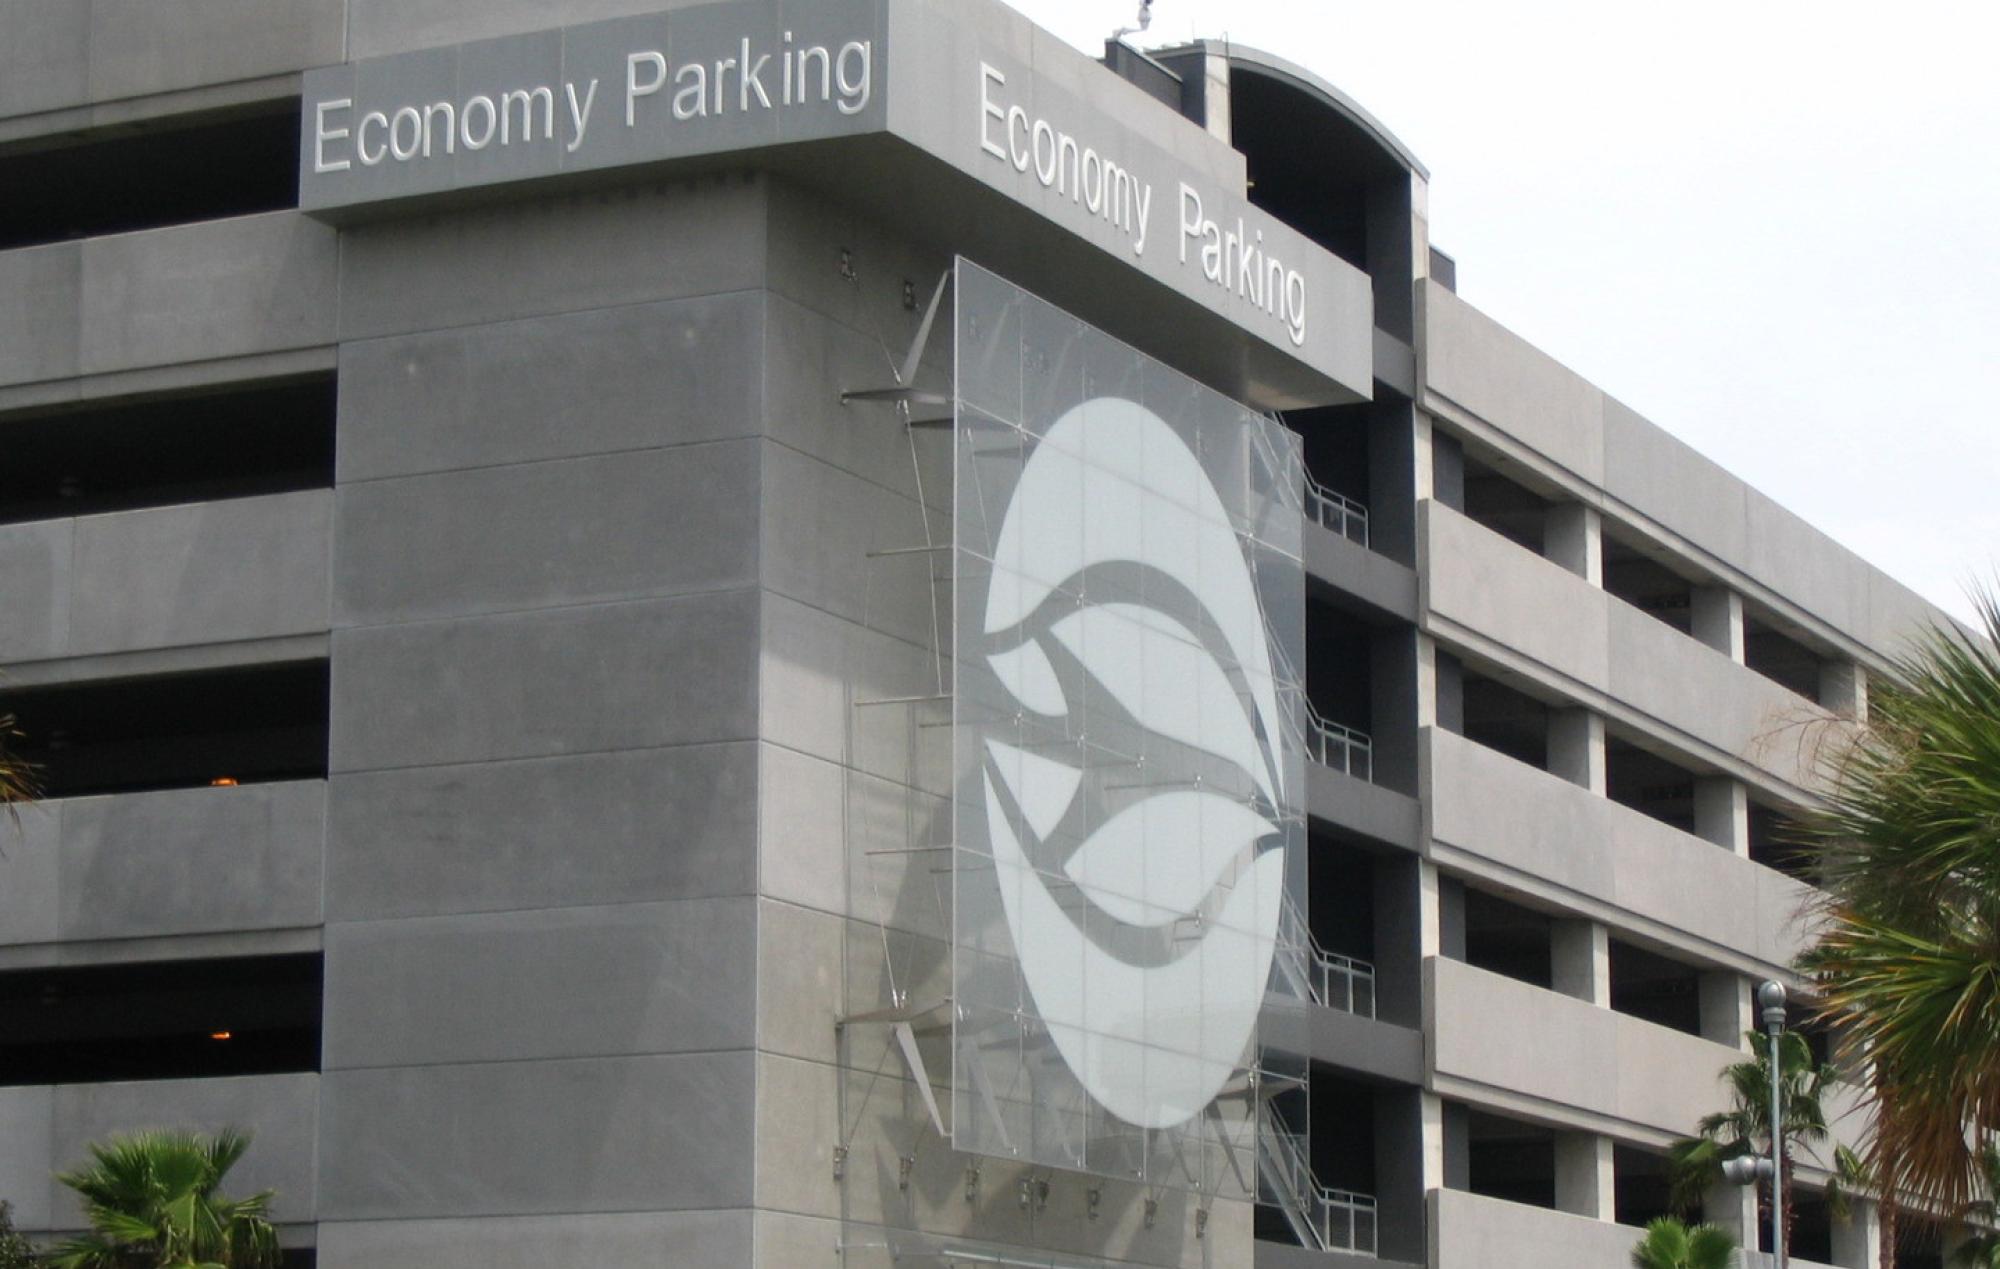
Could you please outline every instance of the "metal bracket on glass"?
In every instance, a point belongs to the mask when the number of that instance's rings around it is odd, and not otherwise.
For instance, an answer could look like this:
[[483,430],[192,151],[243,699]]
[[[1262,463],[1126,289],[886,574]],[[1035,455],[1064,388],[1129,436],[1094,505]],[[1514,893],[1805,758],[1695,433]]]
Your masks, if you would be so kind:
[[946,269],[937,283],[914,338],[901,364],[890,367],[894,380],[894,386],[846,391],[839,396],[843,405],[856,402],[892,403],[905,426],[918,427],[948,427],[953,423],[952,415],[913,417],[913,406],[949,408],[954,403],[949,395],[916,387],[914,381],[923,353],[928,345],[941,304],[953,273]]
[[950,1001],[945,1001],[918,1008],[899,1002],[887,1008],[872,1010],[842,1018],[835,1023],[837,1029],[856,1024],[887,1024],[896,1042],[896,1048],[913,1080],[932,1125],[941,1137],[949,1139],[951,1134],[945,1124],[922,1053],[917,1043],[917,1031],[920,1026],[927,1035],[943,1032],[950,1027]]

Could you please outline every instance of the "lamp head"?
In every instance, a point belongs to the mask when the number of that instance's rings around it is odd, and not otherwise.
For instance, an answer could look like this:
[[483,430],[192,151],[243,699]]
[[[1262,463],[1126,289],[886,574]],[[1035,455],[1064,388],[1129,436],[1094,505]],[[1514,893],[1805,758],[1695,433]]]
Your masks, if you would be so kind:
[[1785,1020],[1786,990],[1780,982],[1766,981],[1759,986],[1756,993],[1757,1002],[1762,1011],[1762,1018],[1767,1027],[1774,1028],[1782,1027]]
[[1721,1167],[1725,1180],[1740,1186],[1753,1184],[1760,1180],[1768,1178],[1772,1173],[1772,1162],[1768,1157],[1741,1155],[1723,1161]]

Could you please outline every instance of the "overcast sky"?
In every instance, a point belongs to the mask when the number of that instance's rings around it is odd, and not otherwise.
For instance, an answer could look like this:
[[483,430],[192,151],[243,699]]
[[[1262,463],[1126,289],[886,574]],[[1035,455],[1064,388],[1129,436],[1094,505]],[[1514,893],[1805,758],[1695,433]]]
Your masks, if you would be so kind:
[[[1972,0],[1863,5],[1842,0],[1694,0],[1650,6],[1559,0],[1159,0],[1142,46],[1224,35],[1300,62],[1350,95],[1400,137],[1429,168],[1432,243],[1457,259],[1459,294],[1949,611],[1969,617],[1963,587],[2000,566],[2000,198],[2000,7]],[[1110,30],[1133,19],[1138,0],[1008,0],[1043,26],[1096,55]]]

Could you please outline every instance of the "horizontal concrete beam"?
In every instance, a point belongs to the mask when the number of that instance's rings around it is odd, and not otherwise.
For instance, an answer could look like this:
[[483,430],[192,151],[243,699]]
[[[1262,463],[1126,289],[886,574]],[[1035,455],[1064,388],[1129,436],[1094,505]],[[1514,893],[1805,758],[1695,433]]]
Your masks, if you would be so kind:
[[1561,1127],[1601,1132],[1657,1147],[1693,1132],[1698,1118],[1723,1107],[1726,1097],[1718,1076],[1725,1067],[1743,1058],[1739,1051],[1450,959],[1435,957],[1425,961],[1427,1020],[1435,1088],[1442,1095]]
[[0,252],[0,386],[327,345],[333,341],[336,310],[336,231],[287,210]]
[[1308,810],[1313,818],[1376,842],[1414,852],[1418,847],[1421,810],[1418,800],[1316,763],[1307,764]]
[[1645,419],[1445,289],[1434,284],[1420,288],[1421,321],[1425,330],[1422,405],[1467,434],[1499,448],[1577,500],[1600,507],[1607,515],[1833,644],[1881,664],[1926,622],[1944,619],[1941,611],[1657,425]]
[[87,126],[73,108],[268,77],[342,59],[348,0],[180,0],[167,6],[148,0],[79,0],[57,4],[9,0],[0,9],[10,37],[0,52],[0,119],[62,111],[49,131]]
[[0,526],[0,587],[23,601],[0,617],[0,664],[110,655],[138,650],[267,639],[324,632],[327,628],[332,492],[308,491]]
[[1371,620],[1415,621],[1417,609],[1417,578],[1414,570],[1308,519],[1304,527],[1305,562],[1309,587],[1339,607]]
[[227,1179],[225,1193],[241,1196],[267,1187],[276,1191],[272,1214],[283,1223],[311,1221],[315,1216],[319,1075],[303,1073],[225,1078],[0,1088],[0,1192],[13,1201],[16,1226],[31,1233],[81,1228],[83,1218],[72,1192],[56,1183],[52,1174],[88,1162],[87,1146],[113,1136],[148,1129],[175,1129],[212,1133],[231,1126],[253,1135],[249,1151]]
[[1281,1004],[1268,1004],[1259,1019],[1261,1045],[1311,1059],[1331,1067],[1377,1080],[1412,1085],[1421,1084],[1424,1073],[1424,1036],[1417,1030],[1334,1009],[1287,1000]]
[[1492,880],[1644,938],[1750,974],[1786,971],[1807,942],[1804,914],[1812,889],[1776,871],[1461,736],[1432,727],[1424,730],[1422,748],[1433,798],[1428,851],[1441,865]]
[[1418,506],[1424,628],[1449,645],[1540,687],[1546,696],[1588,707],[1641,734],[1639,738],[1697,768],[1736,776],[1790,801],[1807,800],[1817,780],[1813,758],[1831,717],[1813,703],[1433,499]]
[[0,821],[0,946],[315,927],[321,920],[321,859],[326,807],[325,782],[308,781],[125,794],[46,801],[22,810],[19,831]]

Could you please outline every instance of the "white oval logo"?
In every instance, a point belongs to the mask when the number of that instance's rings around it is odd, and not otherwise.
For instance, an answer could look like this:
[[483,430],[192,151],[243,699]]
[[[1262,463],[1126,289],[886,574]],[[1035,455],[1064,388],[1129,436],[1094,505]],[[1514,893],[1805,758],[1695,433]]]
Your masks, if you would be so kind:
[[1285,801],[1278,694],[1256,584],[1222,500],[1198,457],[1165,420],[1129,399],[1102,397],[1070,409],[1047,431],[1025,463],[996,540],[980,650],[998,683],[1045,735],[1058,725],[1075,744],[1023,745],[989,735],[984,743],[986,819],[1005,916],[1029,993],[1065,1063],[1096,1100],[1121,1120],[1147,1128],[1172,1128],[1201,1112],[1240,1067],[1263,1000],[1277,938],[1285,865],[1278,809]]

